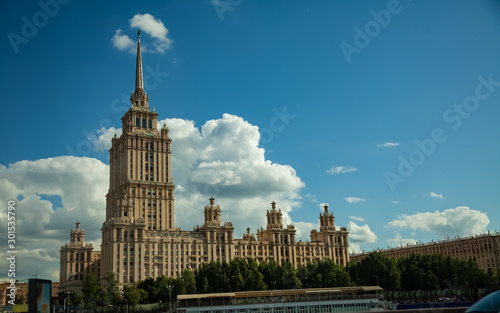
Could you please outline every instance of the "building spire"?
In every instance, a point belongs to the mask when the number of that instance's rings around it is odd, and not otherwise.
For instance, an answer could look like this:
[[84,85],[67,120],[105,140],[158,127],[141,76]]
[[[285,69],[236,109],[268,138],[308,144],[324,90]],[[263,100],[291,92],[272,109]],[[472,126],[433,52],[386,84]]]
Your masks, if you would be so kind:
[[136,75],[135,90],[144,90],[143,81],[143,76],[142,61],[140,45],[140,29],[138,32],[138,39],[137,52],[136,71]]

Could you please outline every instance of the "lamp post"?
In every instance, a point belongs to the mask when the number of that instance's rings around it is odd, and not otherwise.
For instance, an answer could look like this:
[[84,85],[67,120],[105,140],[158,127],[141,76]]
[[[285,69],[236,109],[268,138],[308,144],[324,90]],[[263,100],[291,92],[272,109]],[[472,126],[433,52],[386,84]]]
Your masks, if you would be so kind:
[[274,290],[276,290],[276,286],[274,285],[276,285],[276,281],[272,281],[272,282],[274,286]]
[[169,296],[170,300],[169,305],[169,311],[172,307],[172,300],[171,302],[172,296],[172,290],[173,286],[172,285],[168,285],[169,289]]
[[129,299],[125,298],[126,304],[126,313],[128,313],[128,300]]

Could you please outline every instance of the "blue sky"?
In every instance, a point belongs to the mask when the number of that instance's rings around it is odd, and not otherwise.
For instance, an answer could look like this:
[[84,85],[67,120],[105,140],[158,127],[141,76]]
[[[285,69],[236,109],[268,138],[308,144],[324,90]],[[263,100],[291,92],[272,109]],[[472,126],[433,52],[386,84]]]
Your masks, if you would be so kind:
[[[321,203],[328,203],[336,218],[336,225],[349,227],[352,251],[479,233],[499,228],[500,126],[500,1],[270,1],[223,0],[203,1],[81,2],[56,0],[26,3],[2,1],[0,19],[4,35],[1,41],[2,137],[3,152],[0,156],[0,201],[18,200],[19,276],[31,277],[33,271],[57,280],[59,246],[69,241],[69,231],[78,219],[87,231],[87,239],[99,247],[109,175],[108,150],[112,134],[121,132],[121,117],[128,106],[135,79],[135,47],[137,29],[142,27],[143,62],[147,94],[160,119],[169,125],[174,143],[174,182],[176,186],[176,224],[186,230],[202,222],[202,209],[212,194],[223,207],[222,220],[235,222],[235,236],[240,238],[247,225],[254,229],[264,225],[265,212],[273,199],[283,209],[286,221],[295,225],[302,240],[308,240],[309,230],[316,227]],[[6,226],[6,216],[2,212],[0,219]]]

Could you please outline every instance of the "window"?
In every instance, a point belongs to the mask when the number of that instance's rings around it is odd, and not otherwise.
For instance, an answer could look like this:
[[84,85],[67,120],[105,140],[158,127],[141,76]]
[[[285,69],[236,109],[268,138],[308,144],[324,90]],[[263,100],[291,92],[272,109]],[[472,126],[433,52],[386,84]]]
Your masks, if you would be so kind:
[[142,127],[146,128],[146,119],[142,119]]
[[140,127],[140,119],[138,118],[136,118],[136,127]]
[[148,128],[152,128],[152,120],[148,120]]

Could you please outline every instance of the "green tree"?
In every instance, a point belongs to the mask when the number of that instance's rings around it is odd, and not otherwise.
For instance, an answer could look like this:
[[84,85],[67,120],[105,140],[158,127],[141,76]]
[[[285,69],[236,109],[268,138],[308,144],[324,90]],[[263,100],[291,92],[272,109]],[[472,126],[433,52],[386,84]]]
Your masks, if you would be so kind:
[[371,252],[367,257],[357,264],[352,265],[348,267],[351,278],[355,277],[355,283],[360,286],[379,285],[386,290],[389,291],[399,290],[401,285],[401,273],[394,258],[388,258],[380,252]]
[[104,279],[105,283],[105,288],[107,296],[109,303],[114,305],[119,304],[121,299],[118,284],[115,273],[111,272],[110,271]]
[[139,294],[140,294],[140,298],[139,303],[143,304],[148,303],[148,297],[149,299],[148,291],[147,293],[144,289],[138,288]]
[[141,298],[141,293],[139,289],[138,290],[137,285],[133,285],[131,286],[124,286],[122,292],[122,296],[125,303],[129,305],[134,306],[140,302]]
[[83,299],[81,295],[77,292],[73,291],[74,292],[69,293],[68,302],[69,305],[72,305],[77,306],[81,304]]
[[85,279],[84,280],[82,288],[83,300],[86,305],[92,308],[96,306],[98,297],[101,291],[100,289],[101,289],[97,281],[97,278],[93,275],[87,275]]
[[139,289],[145,291],[143,292],[145,293],[141,292],[141,298],[140,303],[154,303],[154,293],[155,281],[153,278],[149,277],[144,280],[140,281],[137,286]]
[[195,294],[196,292],[196,282],[194,272],[190,269],[186,269],[182,274],[182,279],[184,283],[185,289],[185,293],[190,294]]

